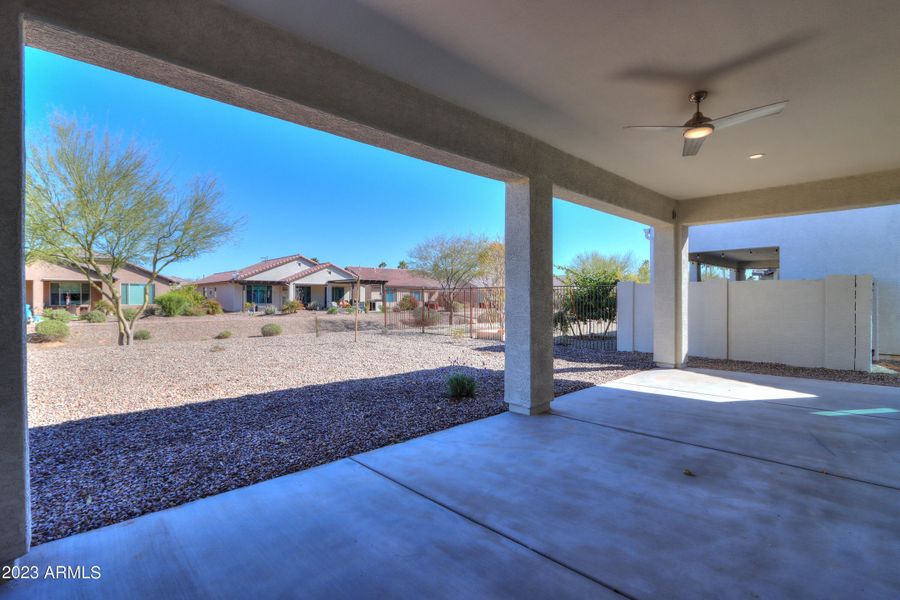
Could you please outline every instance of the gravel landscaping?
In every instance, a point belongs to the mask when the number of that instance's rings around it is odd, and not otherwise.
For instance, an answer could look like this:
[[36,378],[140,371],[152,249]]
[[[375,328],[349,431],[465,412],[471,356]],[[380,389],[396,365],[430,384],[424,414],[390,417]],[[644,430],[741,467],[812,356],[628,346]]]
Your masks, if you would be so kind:
[[[328,326],[319,337],[309,332],[310,316],[265,317],[225,316],[208,318],[147,319],[140,325],[153,333],[151,339],[129,348],[116,348],[114,331],[102,332],[111,325],[77,323],[69,342],[55,348],[29,344],[28,367],[34,545],[296,471],[498,413],[503,411],[503,348],[494,342],[407,333],[386,335],[365,330],[354,343],[350,316],[320,317]],[[653,367],[650,355],[557,347],[555,393],[559,395]],[[477,379],[476,398],[456,401],[446,395],[446,377],[459,371]],[[267,321],[282,324],[285,335],[263,339],[258,330]],[[233,338],[219,340],[210,339],[225,328],[233,332]]]
[[897,373],[885,368],[877,372],[868,373],[857,371],[838,370],[819,368],[798,367],[775,363],[762,363],[743,361],[690,357],[687,363],[688,367],[711,369],[781,376],[817,379],[844,382],[894,386],[900,386],[900,378]]

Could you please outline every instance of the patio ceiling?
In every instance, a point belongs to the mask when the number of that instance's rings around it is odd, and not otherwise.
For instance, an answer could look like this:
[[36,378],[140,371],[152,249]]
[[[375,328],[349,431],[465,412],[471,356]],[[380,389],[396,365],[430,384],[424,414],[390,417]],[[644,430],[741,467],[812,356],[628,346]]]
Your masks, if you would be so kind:
[[[225,4],[402,81],[509,126],[670,197],[685,199],[900,168],[900,79],[897,75],[900,44],[895,28],[900,19],[900,4],[894,0],[822,0],[723,2],[705,0],[626,2],[617,0],[545,2],[490,0],[418,3],[401,0],[309,0],[299,3],[277,0],[223,0]],[[621,129],[626,124],[682,123],[692,114],[687,94],[696,89],[710,90],[703,110],[714,117],[785,99],[791,101],[783,115],[714,134],[697,157],[682,158],[680,134],[640,133]],[[766,153],[763,160],[746,160],[750,153]]]

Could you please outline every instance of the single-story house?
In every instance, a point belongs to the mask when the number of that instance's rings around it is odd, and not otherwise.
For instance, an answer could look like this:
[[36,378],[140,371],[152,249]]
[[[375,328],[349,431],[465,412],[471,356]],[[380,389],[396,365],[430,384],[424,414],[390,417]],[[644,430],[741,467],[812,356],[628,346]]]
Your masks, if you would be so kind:
[[215,273],[192,282],[206,297],[218,300],[225,311],[234,312],[242,310],[245,302],[258,307],[272,306],[278,310],[287,300],[298,300],[306,306],[315,303],[322,308],[334,303],[355,301],[357,278],[356,274],[328,262],[320,263],[299,254],[264,260],[241,269]]
[[[97,279],[97,275],[93,273],[90,280],[83,271],[73,264],[60,264],[43,261],[36,261],[25,268],[26,291],[26,302],[37,313],[50,308],[57,309],[61,308],[77,314],[91,310],[102,298],[100,291],[90,285],[89,281]],[[143,305],[144,293],[151,273],[138,265],[130,263],[117,271],[114,278],[124,305],[137,306]],[[175,279],[159,274],[154,283],[150,284],[150,302],[173,287],[179,285]]]
[[362,297],[370,310],[377,310],[382,301],[390,306],[398,302],[404,296],[408,295],[420,302],[436,302],[440,293],[441,284],[435,280],[418,274],[414,271],[408,269],[388,268],[379,268],[356,266],[349,266],[345,268],[359,277],[360,284],[365,286],[366,293]]

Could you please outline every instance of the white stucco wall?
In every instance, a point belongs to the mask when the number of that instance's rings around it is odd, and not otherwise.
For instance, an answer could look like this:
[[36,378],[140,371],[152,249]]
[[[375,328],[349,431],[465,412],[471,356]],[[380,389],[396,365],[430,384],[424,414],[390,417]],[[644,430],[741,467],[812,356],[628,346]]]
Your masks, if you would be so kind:
[[689,252],[737,249],[752,247],[775,246],[780,248],[781,280],[821,279],[830,275],[849,274],[873,275],[876,283],[878,297],[877,330],[879,351],[883,354],[900,354],[900,204],[880,207],[690,227]]
[[[828,276],[821,280],[759,281],[710,281],[689,283],[688,354],[693,356],[851,370],[869,370],[871,366],[872,334],[872,278],[868,276]],[[653,303],[642,299],[652,297],[652,285],[623,282],[618,285],[617,318],[617,350],[649,352],[653,350]]]

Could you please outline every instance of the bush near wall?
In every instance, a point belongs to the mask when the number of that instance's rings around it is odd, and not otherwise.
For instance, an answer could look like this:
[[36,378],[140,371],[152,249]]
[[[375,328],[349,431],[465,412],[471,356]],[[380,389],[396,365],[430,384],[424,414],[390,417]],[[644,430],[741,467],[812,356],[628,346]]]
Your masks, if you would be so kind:
[[[179,316],[183,315],[192,316],[199,314],[219,314],[217,313],[209,313],[209,302],[215,302],[221,310],[221,306],[217,301],[206,298],[194,285],[186,285],[170,291],[157,297],[154,301],[160,308],[164,316]],[[196,307],[202,307],[202,312],[198,311]]]
[[303,309],[303,304],[296,300],[289,300],[284,302],[281,309],[282,313],[287,314],[293,314]]
[[36,337],[36,341],[45,342],[50,342],[61,341],[69,336],[70,331],[67,323],[57,320],[48,319],[40,321],[35,327]]
[[75,315],[64,309],[45,309],[42,315],[45,319],[66,322],[76,319]]
[[81,315],[80,319],[92,323],[101,323],[106,322],[107,319],[105,314],[99,310],[93,310],[88,312]]
[[410,295],[404,295],[400,300],[397,305],[401,311],[407,311],[414,310],[418,307],[419,303],[416,298]]

